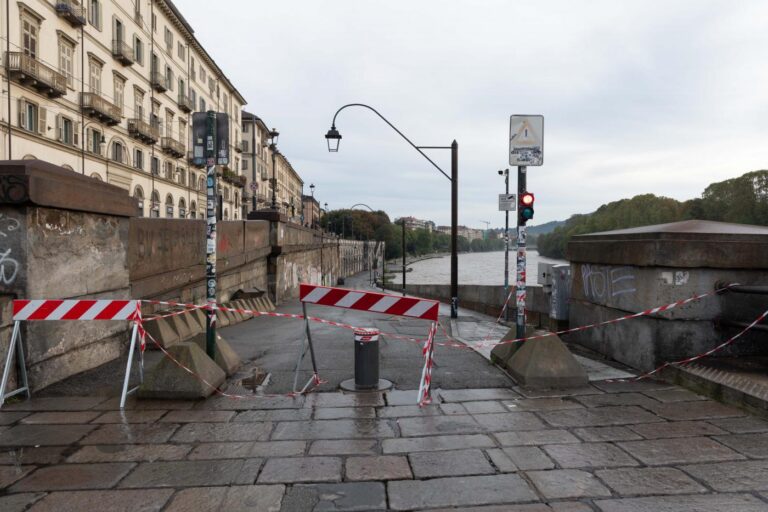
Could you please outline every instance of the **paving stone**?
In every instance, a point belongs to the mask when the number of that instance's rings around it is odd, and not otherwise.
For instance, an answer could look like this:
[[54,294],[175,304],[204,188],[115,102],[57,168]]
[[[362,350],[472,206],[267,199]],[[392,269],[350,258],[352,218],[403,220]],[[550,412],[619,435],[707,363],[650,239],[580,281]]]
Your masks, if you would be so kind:
[[[182,410],[194,408],[196,401],[186,400],[143,399],[138,399],[135,397],[129,397],[126,402],[124,410]],[[91,409],[98,410],[108,411],[112,410],[119,411],[120,398],[116,397],[104,401]]]
[[251,449],[250,457],[279,457],[301,455],[305,453],[307,443],[303,441],[270,441],[266,442],[254,442]]
[[24,464],[43,465],[55,464],[63,461],[64,457],[63,453],[69,448],[67,447],[54,447],[42,446],[38,447],[30,446],[24,446],[10,449],[5,448],[0,451],[0,465],[20,465]]
[[768,460],[732,462],[690,465],[682,466],[681,469],[717,491],[726,492],[731,492],[761,490],[768,490]]
[[258,479],[258,483],[286,483],[309,482],[341,482],[342,459],[335,457],[304,457],[302,458],[276,458],[268,459]]
[[463,407],[471,414],[480,414],[503,413],[509,412],[509,410],[501,401],[471,401],[471,402],[462,402]]
[[616,427],[596,427],[578,428],[573,430],[574,434],[587,442],[601,442],[616,441],[639,440],[643,438],[634,432],[625,427],[618,426]]
[[19,494],[13,494],[4,496],[0,496],[0,509],[4,512],[22,512],[26,510],[28,506],[45,496],[45,493],[21,493]]
[[768,431],[768,421],[752,416],[748,416],[746,417],[715,419],[710,419],[708,422],[730,432],[739,434],[744,433],[764,432]]
[[10,412],[0,411],[0,425],[4,426],[13,424],[30,414],[29,412]]
[[439,405],[439,409],[443,414],[448,415],[463,415],[467,414],[467,411],[459,401],[455,403],[443,403]]
[[176,493],[164,512],[216,512],[224,510],[228,512],[248,512],[252,511],[279,512],[286,486],[280,485],[249,485],[247,486],[217,487],[200,487],[183,489]]
[[127,423],[153,423],[161,418],[166,412],[166,410],[126,410],[124,411],[111,411],[105,412],[93,421],[93,423],[101,424],[116,423],[122,424]]
[[4,489],[25,476],[35,469],[35,466],[30,465],[20,466],[14,465],[12,466],[0,466],[0,489]]
[[599,470],[594,473],[620,496],[653,495],[690,494],[708,492],[706,488],[692,479],[680,470],[673,468],[613,468],[609,470]]
[[507,454],[502,449],[494,448],[485,450],[493,465],[501,472],[514,472],[518,469]]
[[715,418],[734,417],[745,416],[746,413],[736,408],[721,404],[710,400],[704,401],[682,402],[660,404],[648,408],[665,419],[680,421],[685,420],[695,420]]
[[617,382],[601,381],[597,381],[591,382],[591,385],[607,393],[643,392],[656,390],[669,389],[679,389],[678,387],[664,382],[648,379],[637,381],[621,381]]
[[558,499],[592,497],[610,497],[611,493],[595,476],[588,472],[577,470],[553,470],[549,471],[530,471],[526,473],[527,476],[546,499]]
[[31,510],[37,512],[47,511],[54,512],[108,511],[113,512],[133,512],[137,511],[146,512],[159,511],[173,494],[173,490],[166,489],[144,490],[120,490],[98,491],[71,491],[53,492],[37,503]]
[[341,419],[339,420],[321,420],[302,422],[282,422],[278,423],[271,438],[275,440],[331,439],[380,438],[388,438],[395,437],[396,433],[388,420],[368,419],[357,420]]
[[247,458],[244,462],[235,479],[232,483],[232,485],[251,485],[255,484],[256,478],[264,462],[264,458]]
[[176,411],[171,411],[161,418],[159,422],[170,423],[211,423],[228,422],[234,418],[237,413],[233,411],[207,410],[178,410]]
[[[228,485],[235,483],[240,476],[244,466],[244,460],[197,460],[193,461],[171,461],[142,463],[126,478],[120,484],[120,488],[186,487]],[[256,479],[256,473],[252,473],[252,480]]]
[[594,509],[586,503],[582,503],[577,501],[571,502],[562,502],[552,503],[550,504],[552,512],[594,512]]
[[590,385],[577,388],[552,388],[546,389],[532,388],[514,387],[513,389],[522,396],[528,398],[545,398],[568,397],[597,394],[603,393],[604,392]]
[[382,441],[382,450],[384,454],[401,453],[407,453],[423,451],[430,451],[453,450],[458,447],[467,448],[492,448],[496,446],[495,442],[491,438],[486,435],[447,435],[445,436],[435,436],[401,439],[386,439]]
[[707,400],[705,396],[698,395],[688,390],[680,388],[674,388],[672,389],[662,389],[645,391],[644,394],[664,403],[703,400]]
[[190,423],[182,425],[173,437],[173,442],[210,442],[247,441],[262,441],[267,440],[272,429],[273,424],[269,422],[261,423]]
[[588,407],[619,406],[651,406],[658,405],[659,402],[643,394],[637,393],[605,393],[605,394],[574,397],[577,401]]
[[30,415],[21,420],[21,424],[87,424],[101,413],[93,411],[70,411],[68,412],[38,412]]
[[239,413],[232,421],[237,422],[266,422],[289,421],[302,421],[311,419],[313,410],[309,408],[303,409],[283,409],[261,410],[250,410]]
[[309,451],[309,455],[375,455],[379,453],[377,440],[358,439],[352,440],[320,440],[312,442]]
[[[415,405],[418,401],[417,394],[418,390],[392,390],[388,391],[384,394],[386,403],[388,406],[409,405]],[[432,393],[434,401],[439,401],[440,390],[433,390]]]
[[401,435],[406,437],[439,434],[453,434],[482,433],[486,429],[478,423],[473,417],[468,415],[465,416],[453,415],[451,416],[434,416],[407,418],[399,419],[397,422],[400,428]]
[[12,492],[72,490],[106,489],[112,487],[130,471],[136,465],[132,463],[105,463],[101,464],[69,464],[50,466],[39,469],[10,488]]
[[768,433],[754,433],[752,434],[729,435],[721,436],[717,436],[713,439],[751,458],[768,458]]
[[90,425],[17,425],[0,433],[0,446],[47,446],[68,445],[76,442],[97,427]]
[[601,512],[720,512],[727,510],[742,512],[768,512],[768,505],[753,496],[747,495],[693,495],[691,496],[677,496],[633,498],[606,500],[596,500],[595,504]]
[[[418,405],[401,405],[399,406],[389,406],[377,409],[378,416],[382,418],[397,418],[406,417],[429,416],[441,415],[445,413],[441,409],[442,405],[428,405],[420,408]],[[460,415],[461,414],[466,415],[467,411],[462,406]],[[452,404],[457,405],[461,406],[460,404]]]
[[[471,507],[430,509],[430,512],[552,512],[554,509],[547,505],[543,504],[531,504],[511,505],[495,505]],[[579,512],[593,512],[593,509],[589,508],[579,510]]]
[[573,427],[606,426],[656,422],[663,421],[655,415],[636,406],[609,406],[605,407],[554,411],[544,411],[538,414],[547,422],[556,427]]
[[350,457],[346,459],[345,470],[345,479],[351,481],[365,481],[369,480],[376,481],[404,479],[411,479],[413,476],[407,458],[403,456],[368,456],[364,457]]
[[67,458],[67,462],[73,463],[96,462],[131,462],[165,460],[179,460],[184,459],[191,449],[191,445],[171,444],[150,444],[132,445],[121,444],[117,445],[94,445],[84,446]]
[[528,445],[563,444],[574,443],[580,443],[581,441],[566,430],[535,430],[533,431],[503,432],[497,432],[492,435],[498,440],[501,445],[509,446]]
[[386,483],[391,508],[395,510],[409,510],[429,507],[479,505],[499,503],[508,503],[532,501],[537,500],[537,496],[525,481],[516,474],[482,476],[441,478],[428,480],[406,481],[394,481]]
[[314,393],[307,395],[304,406],[309,407],[363,407],[367,406],[372,407],[380,407],[385,405],[383,393],[351,393],[347,394],[339,393]]
[[386,498],[384,484],[376,482],[360,482],[356,483],[318,484],[301,484],[292,486],[284,497],[283,510],[290,511],[311,510],[317,512],[324,512],[337,511],[341,512],[364,511],[381,511],[386,509]]
[[505,401],[501,403],[509,412],[520,411],[535,411],[546,410],[548,411],[568,409],[582,409],[584,406],[570,397],[554,397],[552,398],[541,398],[523,399],[511,401]]
[[508,400],[520,398],[519,394],[507,388],[489,388],[487,389],[470,389],[440,390],[440,395],[445,402],[466,402],[490,400]]
[[679,438],[639,441],[619,442],[620,446],[647,465],[656,465],[720,461],[741,459],[745,458],[736,452],[709,438],[701,437],[693,437],[691,438]]
[[415,478],[422,478],[469,475],[492,474],[496,471],[480,449],[463,449],[461,450],[413,453],[408,455]]
[[305,400],[305,396],[287,397],[265,397],[255,396],[252,398],[243,398],[235,400],[229,398],[216,396],[209,398],[194,405],[193,409],[214,410],[234,410],[243,411],[247,410],[290,409],[300,408],[304,406]]
[[85,445],[90,444],[106,445],[107,444],[133,444],[156,443],[163,443],[167,442],[178,426],[177,424],[158,424],[138,423],[136,424],[104,424],[99,427],[80,442]]
[[192,451],[187,458],[190,460],[229,459],[238,459],[248,457],[253,449],[253,442],[219,442],[217,443],[205,443],[197,445]]
[[638,466],[637,461],[632,458],[619,448],[612,444],[608,443],[581,443],[583,444],[560,445],[551,445],[543,447],[544,451],[559,464],[562,468],[605,467]]
[[26,401],[4,404],[3,407],[4,411],[81,411],[90,409],[107,400],[107,397],[34,397]]
[[517,468],[521,470],[541,470],[554,468],[555,464],[540,448],[532,446],[517,446],[513,447],[504,448],[503,451]]
[[507,412],[509,413],[486,414],[481,414],[473,415],[474,419],[488,431],[509,431],[546,429],[547,427],[541,420],[532,413],[528,412]]
[[651,424],[629,425],[628,428],[648,439],[652,439],[682,437],[707,436],[727,433],[721,429],[704,421],[680,421],[678,422],[668,422]]
[[344,418],[357,419],[368,419],[377,417],[374,407],[340,407],[338,408],[316,408],[314,411],[314,419],[320,420],[329,419],[340,419]]

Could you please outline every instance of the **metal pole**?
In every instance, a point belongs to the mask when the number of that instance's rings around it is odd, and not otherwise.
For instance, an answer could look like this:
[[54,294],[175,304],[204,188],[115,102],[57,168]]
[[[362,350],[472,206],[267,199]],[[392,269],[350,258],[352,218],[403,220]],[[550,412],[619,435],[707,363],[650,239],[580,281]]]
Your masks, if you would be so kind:
[[[509,295],[509,236],[508,232],[509,226],[509,210],[505,210],[505,248],[504,271],[504,299],[506,302]],[[507,197],[509,194],[509,169],[505,169],[505,184]],[[505,317],[505,321],[508,321],[509,317],[509,310],[508,303],[505,302],[504,311]]]
[[[526,230],[525,221],[521,219],[520,212],[518,212],[517,247],[517,269],[516,292],[516,308],[517,312],[516,325],[516,338],[524,338],[526,327],[526,315],[525,311],[526,299]],[[518,166],[518,198],[522,197],[527,188],[526,181],[527,166]]]
[[406,293],[406,248],[405,225],[405,220],[403,219],[401,220],[402,234],[402,293],[404,297]]
[[458,144],[455,139],[451,145],[451,271],[451,318],[457,318],[458,314],[458,267],[457,244],[458,204]]
[[[11,97],[12,93],[10,75],[8,68],[8,64],[10,59],[10,4],[11,0],[6,0],[6,67],[5,71],[6,75],[7,102],[8,116],[7,120],[8,138],[8,150],[7,159],[12,161],[12,135],[11,110],[12,102]],[[81,45],[85,45],[81,36]],[[84,144],[84,140],[80,142]]]
[[271,144],[272,156],[272,165],[273,169],[272,176],[272,186],[271,209],[273,210],[277,210],[276,195],[276,187],[277,183],[276,179],[275,158],[276,148],[275,143]]
[[255,113],[252,118],[252,123],[251,127],[252,135],[252,184],[254,185],[251,190],[252,196],[252,209],[253,211],[257,210],[257,199],[256,195],[257,187],[257,181],[256,167],[257,163],[256,154],[256,138],[255,134],[257,123]]
[[211,359],[215,359],[216,327],[216,290],[217,286],[216,269],[217,250],[216,221],[217,199],[215,163],[215,153],[216,113],[212,111],[207,111],[207,135],[206,146],[207,168],[207,212],[206,277],[207,301],[209,309],[209,320],[206,325],[206,353]]

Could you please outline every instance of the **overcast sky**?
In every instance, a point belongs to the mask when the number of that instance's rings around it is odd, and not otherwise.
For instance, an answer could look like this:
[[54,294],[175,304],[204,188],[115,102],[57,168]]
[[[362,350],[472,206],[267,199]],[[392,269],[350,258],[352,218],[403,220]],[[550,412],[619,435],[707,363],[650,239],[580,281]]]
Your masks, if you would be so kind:
[[[766,58],[768,5],[765,1],[633,1],[391,0],[276,1],[232,0],[175,0],[200,40],[246,99],[250,110],[280,131],[279,146],[305,181],[305,193],[314,182],[316,199],[334,209],[365,203],[394,217],[411,215],[444,224],[450,223],[450,182],[374,114],[358,107],[344,110],[336,122],[343,137],[339,153],[328,153],[324,137],[335,111],[348,102],[371,104],[418,145],[449,145],[455,138],[459,143],[459,223],[474,227],[503,226],[503,214],[497,211],[497,196],[505,186],[497,171],[508,166],[509,115],[542,113],[545,117],[544,166],[528,168],[528,189],[537,195],[534,225],[592,211],[604,203],[648,192],[683,200],[698,196],[708,184],[768,166],[768,63]],[[433,151],[430,156],[450,174],[450,151]],[[516,189],[515,169],[509,188]]]

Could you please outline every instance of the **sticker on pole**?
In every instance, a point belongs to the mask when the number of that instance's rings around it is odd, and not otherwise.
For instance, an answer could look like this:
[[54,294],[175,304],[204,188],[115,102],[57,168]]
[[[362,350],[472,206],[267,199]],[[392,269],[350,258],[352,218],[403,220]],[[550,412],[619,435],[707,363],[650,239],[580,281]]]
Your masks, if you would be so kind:
[[516,211],[516,194],[499,194],[499,211]]
[[509,164],[515,166],[541,166],[543,163],[543,147],[544,117],[540,115],[511,115],[510,120],[510,157]]

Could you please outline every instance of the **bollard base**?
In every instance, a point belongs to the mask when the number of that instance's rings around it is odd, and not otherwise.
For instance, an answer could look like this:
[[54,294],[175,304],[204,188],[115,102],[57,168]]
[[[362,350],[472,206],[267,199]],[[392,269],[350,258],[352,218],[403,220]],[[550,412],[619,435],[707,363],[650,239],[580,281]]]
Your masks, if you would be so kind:
[[356,392],[381,391],[388,390],[393,387],[393,383],[385,379],[379,379],[377,386],[373,387],[360,388],[355,385],[355,379],[353,378],[340,382],[340,388],[345,391]]

